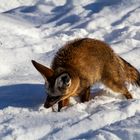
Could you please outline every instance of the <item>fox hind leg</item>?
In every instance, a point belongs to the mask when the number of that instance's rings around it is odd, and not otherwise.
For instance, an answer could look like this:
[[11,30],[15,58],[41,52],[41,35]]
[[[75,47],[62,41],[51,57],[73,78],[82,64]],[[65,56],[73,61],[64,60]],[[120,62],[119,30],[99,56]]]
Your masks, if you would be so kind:
[[132,99],[133,98],[131,94],[128,90],[123,82],[111,80],[105,80],[104,83],[105,85],[115,92],[123,94],[127,99]]

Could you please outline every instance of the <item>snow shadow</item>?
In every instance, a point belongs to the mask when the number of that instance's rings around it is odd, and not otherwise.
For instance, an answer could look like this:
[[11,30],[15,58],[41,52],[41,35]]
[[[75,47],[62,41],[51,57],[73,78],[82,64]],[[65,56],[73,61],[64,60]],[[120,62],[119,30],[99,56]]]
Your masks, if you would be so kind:
[[115,40],[113,39],[117,39],[120,38],[123,34],[123,32],[125,32],[129,30],[129,27],[124,27],[120,29],[116,29],[112,30],[112,32],[111,33],[107,33],[104,37],[104,40],[107,42],[111,42]]
[[16,8],[3,12],[4,13],[8,13],[12,14],[19,13],[28,13],[26,14],[37,12],[37,7],[35,6],[21,6]]
[[97,13],[101,11],[104,7],[109,6],[115,5],[120,3],[122,0],[112,0],[114,1],[108,0],[96,0],[96,2],[94,2],[85,6],[84,8],[87,10],[90,10],[91,11],[89,15],[89,16],[95,13]]
[[122,24],[122,22],[126,20],[131,14],[132,13],[136,10],[140,8],[140,7],[138,7],[136,8],[132,10],[131,10],[125,14],[122,18],[117,21],[116,20],[113,24],[112,22],[112,26],[116,26],[117,25]]
[[[39,26],[43,24],[50,23],[54,23],[55,27],[60,26],[66,23],[73,25],[81,20],[81,18],[77,13],[73,13],[72,15],[72,11],[77,7],[77,9],[79,5],[74,5],[76,4],[72,1],[66,0],[66,2],[64,5],[60,6],[55,6],[51,9],[49,13],[42,11],[44,10],[40,8],[40,4],[41,6],[42,4],[47,6],[51,5],[52,6],[54,4],[48,4],[41,1],[37,2],[35,5],[31,6],[21,6],[11,10],[4,12],[5,14],[9,14],[15,16],[16,14],[18,18],[23,18],[23,19],[28,21],[32,23],[38,27]],[[104,8],[108,6],[116,5],[120,3],[121,3],[122,0],[97,0],[93,2],[84,6],[82,6],[82,8],[88,11],[90,11],[88,15],[86,16],[90,16],[93,14],[98,13]],[[84,24],[85,25],[80,25],[82,26],[86,25]],[[116,24],[118,23],[113,23]]]
[[42,104],[43,104],[45,99],[44,86],[40,84],[17,84],[19,85],[14,85],[4,86],[0,87],[0,109],[2,109],[9,106],[20,107],[30,108],[30,107],[34,108],[32,107],[37,107]]

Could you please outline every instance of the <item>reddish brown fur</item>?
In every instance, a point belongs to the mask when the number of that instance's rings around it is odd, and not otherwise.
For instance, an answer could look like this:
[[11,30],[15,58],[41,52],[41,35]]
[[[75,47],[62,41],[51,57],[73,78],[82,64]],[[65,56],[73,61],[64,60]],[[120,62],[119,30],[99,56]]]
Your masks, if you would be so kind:
[[63,73],[67,73],[70,75],[71,79],[71,86],[67,89],[67,93],[63,95],[63,96],[59,102],[59,110],[64,106],[68,105],[69,101],[69,97],[74,96],[80,96],[82,102],[87,101],[89,100],[90,90],[90,86],[91,86],[96,82],[101,82],[108,87],[114,91],[123,94],[127,99],[131,99],[133,97],[132,96],[129,92],[126,87],[125,82],[129,82],[133,84],[136,84],[140,86],[140,75],[138,71],[131,65],[116,54],[114,52],[107,44],[101,41],[93,39],[88,38],[84,38],[82,39],[75,40],[71,42],[70,42],[60,49],[57,53],[53,60],[52,64],[53,76],[48,78],[47,76],[47,78],[49,83],[54,82],[57,77]]

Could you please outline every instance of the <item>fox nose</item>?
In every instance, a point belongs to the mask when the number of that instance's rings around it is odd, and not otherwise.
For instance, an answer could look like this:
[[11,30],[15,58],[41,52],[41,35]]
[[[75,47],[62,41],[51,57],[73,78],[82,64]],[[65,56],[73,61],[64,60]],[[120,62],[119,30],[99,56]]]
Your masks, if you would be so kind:
[[45,108],[48,108],[52,106],[61,99],[61,96],[58,96],[54,97],[48,96],[44,105]]

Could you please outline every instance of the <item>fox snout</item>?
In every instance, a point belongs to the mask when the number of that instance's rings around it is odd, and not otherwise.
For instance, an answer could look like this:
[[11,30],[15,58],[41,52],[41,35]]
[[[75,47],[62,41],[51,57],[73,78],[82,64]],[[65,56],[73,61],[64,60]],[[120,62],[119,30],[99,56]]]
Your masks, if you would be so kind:
[[61,96],[54,96],[56,97],[47,96],[47,98],[45,102],[44,107],[47,108],[54,106],[53,105],[59,101],[61,101],[59,100],[63,97]]

